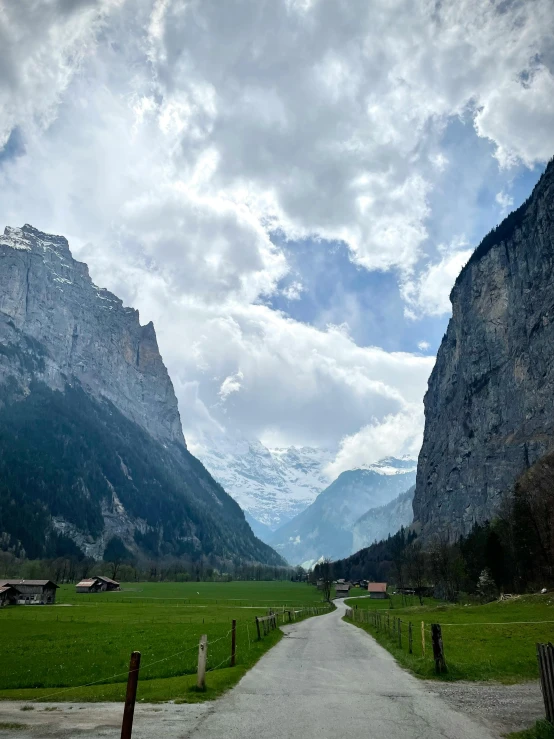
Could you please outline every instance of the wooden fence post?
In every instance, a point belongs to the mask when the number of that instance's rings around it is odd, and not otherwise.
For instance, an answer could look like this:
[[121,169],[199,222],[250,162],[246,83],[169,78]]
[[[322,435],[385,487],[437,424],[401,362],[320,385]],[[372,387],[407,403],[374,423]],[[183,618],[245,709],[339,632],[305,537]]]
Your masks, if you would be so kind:
[[397,624],[398,626],[398,643],[400,650],[402,647],[402,630],[401,625],[402,623],[400,617]]
[[261,638],[260,630],[259,619],[260,618],[256,617],[256,624],[258,640],[262,639]]
[[435,662],[435,669],[437,674],[448,671],[445,662],[441,628],[440,624],[431,624],[432,643],[433,649],[433,655]]
[[202,635],[200,639],[198,656],[197,679],[197,690],[205,690],[205,683],[206,669],[208,645],[207,642],[207,635]]
[[412,624],[413,623],[409,622],[408,627],[408,640],[409,654],[413,654],[413,637]]
[[541,687],[545,708],[546,720],[552,724],[554,721],[554,648],[551,642],[547,644],[537,644],[537,657],[539,666],[540,680]]
[[232,620],[232,640],[231,647],[231,667],[235,666],[236,660],[236,620]]
[[131,739],[134,713],[141,656],[141,652],[133,651],[130,660],[129,671],[126,695],[124,710],[121,733],[121,739]]

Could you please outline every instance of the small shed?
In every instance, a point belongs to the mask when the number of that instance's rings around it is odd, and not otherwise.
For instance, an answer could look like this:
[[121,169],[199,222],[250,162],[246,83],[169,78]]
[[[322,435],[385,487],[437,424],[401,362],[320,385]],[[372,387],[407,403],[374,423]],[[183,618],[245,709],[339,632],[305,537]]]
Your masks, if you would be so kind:
[[108,577],[102,576],[98,576],[97,579],[101,581],[102,585],[102,590],[109,591],[120,591],[120,583]]
[[9,585],[0,586],[0,608],[10,605],[15,605],[17,601],[17,592],[13,586]]
[[93,593],[111,591],[116,591],[120,590],[120,584],[110,578],[102,576],[95,576],[95,577],[84,579],[77,583],[76,588],[76,593]]
[[0,582],[0,587],[11,586],[16,592],[16,603],[20,605],[36,605],[55,604],[57,584],[50,580],[12,580]]
[[369,582],[367,588],[371,599],[385,599],[387,596],[387,583],[377,583]]
[[350,583],[346,582],[338,582],[335,587],[336,598],[343,598],[348,596],[350,588]]
[[93,593],[101,591],[101,583],[98,578],[87,578],[82,580],[76,584],[76,593]]

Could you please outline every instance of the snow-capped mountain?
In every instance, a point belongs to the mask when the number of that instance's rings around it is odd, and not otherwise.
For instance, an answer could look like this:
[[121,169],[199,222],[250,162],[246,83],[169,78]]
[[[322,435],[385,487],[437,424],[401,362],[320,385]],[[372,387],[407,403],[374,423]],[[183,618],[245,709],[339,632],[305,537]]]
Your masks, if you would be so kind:
[[276,531],[267,541],[292,564],[303,563],[316,560],[322,556],[338,559],[348,556],[354,551],[353,528],[357,520],[369,510],[385,505],[412,486],[415,482],[417,462],[408,458],[386,458],[377,463],[341,473],[337,479],[323,491],[309,507]]
[[[222,436],[202,437],[200,444],[189,440],[189,447],[214,477],[255,522],[249,521],[260,538],[265,541],[269,533],[293,518],[311,504],[319,493],[329,484],[329,479],[322,471],[334,456],[328,450],[309,447],[268,448],[259,441],[239,436],[232,437]],[[255,521],[263,526],[257,527]]]

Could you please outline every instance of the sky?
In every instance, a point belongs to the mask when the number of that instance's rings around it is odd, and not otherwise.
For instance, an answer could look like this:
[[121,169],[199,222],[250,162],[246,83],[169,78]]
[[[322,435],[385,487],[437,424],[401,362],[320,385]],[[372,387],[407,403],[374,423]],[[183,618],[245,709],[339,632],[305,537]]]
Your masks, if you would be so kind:
[[174,383],[186,437],[193,450],[239,434],[272,446],[319,446],[333,451],[328,476],[389,455],[418,454],[423,432],[423,395],[450,312],[449,293],[458,272],[482,237],[528,196],[554,152],[554,0],[25,0],[0,0],[0,226],[31,224],[43,231],[66,235],[75,257],[88,263],[93,280],[139,310],[142,322],[154,321],[161,351]]

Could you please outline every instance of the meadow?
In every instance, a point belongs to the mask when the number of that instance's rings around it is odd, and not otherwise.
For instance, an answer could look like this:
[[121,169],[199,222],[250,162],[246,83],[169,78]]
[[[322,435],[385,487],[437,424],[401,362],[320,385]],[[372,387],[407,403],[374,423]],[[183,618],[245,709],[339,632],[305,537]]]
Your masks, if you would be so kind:
[[[58,590],[56,606],[15,606],[0,610],[0,658],[3,668],[0,674],[0,699],[92,701],[124,699],[130,653],[134,650],[142,652],[138,699],[147,701],[173,699],[190,701],[213,697],[232,685],[272,646],[282,637],[279,629],[257,641],[255,617],[266,615],[269,609],[278,610],[323,604],[321,593],[308,584],[284,582],[234,582],[230,583],[123,583],[121,593],[76,594],[74,585],[64,585]],[[201,694],[194,691],[199,638],[203,633],[208,635],[208,666],[207,692]],[[233,619],[237,620],[236,643],[236,667],[230,667],[231,625]]]
[[[409,600],[414,605],[409,605],[398,595],[392,595],[392,601],[380,601],[363,598],[348,598],[346,604],[359,610],[376,610],[389,616],[391,624],[393,617],[402,619],[402,648],[398,644],[398,637],[365,622],[355,624],[367,631],[403,665],[419,677],[448,680],[496,680],[507,684],[538,679],[536,643],[552,641],[554,636],[554,595],[546,594],[524,596],[511,600],[482,605],[448,604],[429,599],[421,606],[416,598]],[[432,650],[430,626],[433,622],[441,624],[445,656],[448,672],[440,677],[435,674]],[[408,621],[413,624],[413,654],[408,654]],[[423,656],[421,629],[422,621],[424,625],[426,648]]]

